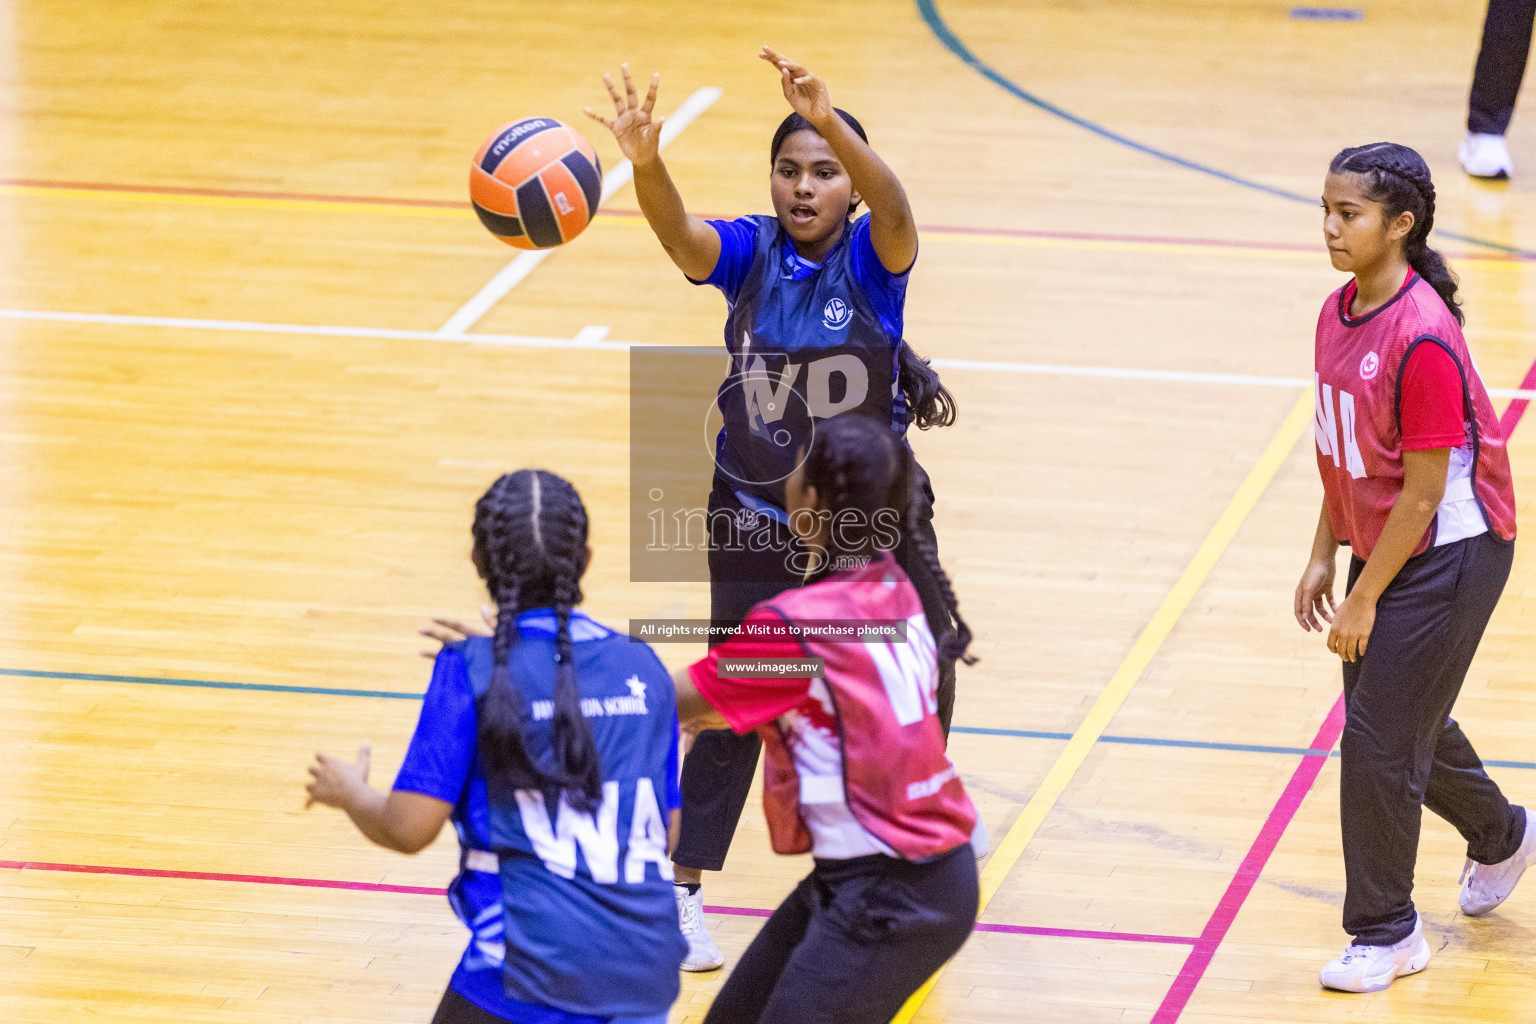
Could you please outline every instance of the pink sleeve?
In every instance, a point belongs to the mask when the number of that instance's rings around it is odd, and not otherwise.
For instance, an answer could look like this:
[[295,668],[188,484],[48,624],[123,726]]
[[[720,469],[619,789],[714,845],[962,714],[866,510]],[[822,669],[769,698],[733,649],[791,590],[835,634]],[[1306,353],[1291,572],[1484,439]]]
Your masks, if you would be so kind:
[[[794,708],[809,695],[810,680],[806,678],[721,678],[717,671],[720,658],[784,659],[806,657],[797,641],[782,633],[774,635],[775,627],[783,627],[784,621],[778,614],[766,609],[754,609],[730,639],[711,649],[705,657],[689,668],[690,677],[701,696],[724,717],[735,733],[744,734]],[[768,636],[745,636],[748,626],[758,626]]]
[[1461,375],[1451,355],[1436,342],[1426,341],[1420,343],[1410,354],[1402,374],[1400,406],[1400,418],[1403,450],[1410,451],[1460,447],[1467,443]]

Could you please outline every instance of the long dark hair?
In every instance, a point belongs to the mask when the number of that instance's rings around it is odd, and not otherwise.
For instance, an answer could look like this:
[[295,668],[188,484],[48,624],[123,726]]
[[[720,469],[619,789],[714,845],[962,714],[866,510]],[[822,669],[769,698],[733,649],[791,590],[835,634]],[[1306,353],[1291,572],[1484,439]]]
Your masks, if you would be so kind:
[[[563,478],[543,470],[523,470],[500,477],[477,503],[473,531],[475,560],[498,607],[493,643],[494,667],[491,682],[478,707],[480,755],[493,795],[505,800],[515,788],[562,794],[577,811],[589,811],[601,801],[602,775],[593,738],[580,706],[581,698],[574,669],[570,623],[572,608],[583,600],[579,582],[584,571],[588,523],[587,511],[574,487]],[[528,751],[523,736],[524,702],[510,669],[510,655],[518,639],[517,617],[521,609],[552,606],[556,620],[554,712],[551,724],[551,752],[545,758]]]
[[[824,565],[830,568],[847,559],[865,559],[905,542],[920,557],[939,586],[950,625],[936,637],[939,658],[973,664],[977,659],[967,653],[973,634],[960,613],[952,585],[925,530],[918,528],[921,511],[916,468],[912,453],[888,425],[854,413],[819,421],[802,470],[803,483],[816,488],[818,505],[831,514]],[[889,529],[899,524],[899,535]]]
[[1386,222],[1405,212],[1412,212],[1416,221],[1403,242],[1404,255],[1410,265],[1440,296],[1459,325],[1465,323],[1458,293],[1458,281],[1439,252],[1427,246],[1427,238],[1433,227],[1435,210],[1435,191],[1428,166],[1418,152],[1400,144],[1382,142],[1342,150],[1330,163],[1329,174],[1357,173],[1367,180],[1366,197],[1383,204]]

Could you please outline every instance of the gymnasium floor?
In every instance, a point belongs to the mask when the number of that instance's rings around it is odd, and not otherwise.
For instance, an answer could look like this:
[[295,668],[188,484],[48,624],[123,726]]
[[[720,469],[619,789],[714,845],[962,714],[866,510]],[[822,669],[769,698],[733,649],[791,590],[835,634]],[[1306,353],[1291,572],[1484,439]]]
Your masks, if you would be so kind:
[[[660,107],[693,106],[665,156],[692,210],[718,216],[766,210],[766,143],[785,106],[755,48],[770,41],[821,74],[906,184],[923,233],[907,308],[908,338],[940,362],[963,411],[958,427],[913,438],[939,494],[937,529],[982,661],[962,674],[952,753],[994,836],[982,926],[918,1008],[918,1022],[1536,1021],[1536,883],[1483,921],[1455,912],[1462,845],[1447,825],[1426,814],[1417,896],[1436,955],[1428,971],[1370,997],[1319,992],[1314,972],[1343,946],[1337,794],[1338,664],[1288,613],[1321,500],[1308,429],[1312,331],[1320,301],[1342,281],[1322,253],[1314,194],[1339,147],[1387,138],[1420,148],[1438,177],[1440,245],[1462,277],[1471,346],[1509,426],[1519,426],[1536,356],[1536,114],[1516,113],[1512,185],[1475,185],[1454,165],[1482,5],[1365,0],[1363,21],[1295,20],[1283,0],[1067,3],[948,0],[701,4],[305,2],[7,0],[0,7],[0,1018],[6,1021],[426,1022],[466,939],[439,893],[456,865],[451,835],[412,860],[370,847],[338,812],[302,809],[304,768],[317,748],[346,754],[371,737],[379,785],[394,777],[428,674],[414,630],[433,614],[473,615],[483,599],[467,557],[472,501],[500,471],[538,464],[573,478],[595,515],[587,608],[601,620],[706,613],[706,588],[627,583],[627,344],[713,344],[724,304],[673,271],[620,186],[592,228],[504,293],[482,292],[513,258],[466,210],[467,162],[483,135],[510,117],[542,113],[577,123],[619,61],[664,71]],[[1457,710],[1511,799],[1536,802],[1533,563],[1525,545]],[[732,961],[807,863],[771,855],[754,800],[725,871],[705,888],[713,931]],[[1524,518],[1536,489],[1536,427],[1510,442]],[[724,973],[686,977],[673,1022],[699,1020]],[[608,170],[619,162],[611,137],[585,124]]]

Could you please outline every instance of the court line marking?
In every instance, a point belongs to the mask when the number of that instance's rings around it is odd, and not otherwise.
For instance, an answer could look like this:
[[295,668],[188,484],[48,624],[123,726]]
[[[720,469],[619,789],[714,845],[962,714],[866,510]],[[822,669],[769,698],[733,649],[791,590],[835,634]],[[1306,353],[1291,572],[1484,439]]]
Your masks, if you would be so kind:
[[[1303,757],[1260,830],[1234,877],[1201,933],[1200,940],[1191,951],[1154,1015],[1151,1024],[1176,1024],[1193,995],[1226,935],[1283,835],[1299,810],[1325,762],[1314,757]],[[1341,735],[1346,716],[1344,696],[1340,694],[1313,740],[1312,748],[1332,748]],[[1527,407],[1525,402],[1512,402],[1500,419],[1507,439],[1518,426]],[[1536,381],[1536,360],[1526,373],[1526,382]]]
[[[0,676],[70,681],[101,682],[229,690],[420,701],[425,694],[415,692],[353,689],[279,684],[245,683],[192,679],[7,668],[0,668]],[[1268,754],[1287,756],[1338,757],[1338,750],[1158,737],[1128,736],[1106,734],[1099,737],[1100,743],[1185,749]],[[1072,733],[980,727],[952,726],[951,733],[1060,741],[1071,740]],[[1536,762],[1484,759],[1484,766],[1536,771]]]
[[[1109,141],[1181,168],[1284,199],[1312,204],[1318,204],[1317,196],[1308,196],[1219,169],[1137,141],[1073,113],[1024,89],[977,57],[948,26],[938,11],[935,0],[914,0],[921,17],[938,41],[962,62],[1016,98],[1044,112]],[[1531,259],[1536,258],[1536,252],[1436,227],[1440,236]]]
[[[1277,431],[1103,690],[991,857],[981,875],[979,913],[985,909],[1084,763],[1104,732],[1263,493],[1312,420],[1314,413],[1313,397],[1309,391],[1298,398]],[[891,1024],[909,1024],[943,972],[943,967],[910,997]]]
[[[1151,1024],[1174,1024],[1184,1010],[1218,949],[1289,825],[1299,810],[1321,771],[1324,760],[1305,756],[1297,766],[1280,797],[1270,812],[1173,983],[1152,1018]],[[1314,739],[1312,747],[1332,747],[1341,734],[1345,719],[1344,699],[1341,693]]]
[[[291,193],[80,182],[54,182],[25,179],[0,179],[0,195],[160,204],[417,217],[475,221],[469,204],[461,201]],[[1042,248],[1203,255],[1219,252],[1229,255],[1290,258],[1317,258],[1322,248],[1314,244],[1080,232],[918,224],[919,238],[932,243],[955,241],[976,244]],[[1445,251],[1447,259],[1522,266],[1534,259],[1499,251]],[[603,208],[594,226],[648,227],[640,211]],[[712,220],[719,215],[700,214]]]
[[[507,294],[531,273],[554,249],[522,251],[516,257],[451,316],[436,333],[441,336],[460,336],[481,319]],[[663,149],[689,125],[723,95],[722,89],[712,87],[701,87],[688,96],[666,119],[659,138],[659,148]],[[599,206],[632,180],[634,170],[631,162],[625,158],[603,176]]]
[[[415,895],[445,896],[446,888],[294,877],[48,862],[0,860],[0,870],[38,871],[201,881],[211,881]],[[1193,937],[1035,926],[977,923],[975,930],[996,933],[1164,944],[1193,945],[1200,940]],[[704,912],[722,915],[766,918],[774,914],[772,909],[704,905]]]
[[[605,328],[584,327],[572,338],[476,333],[445,335],[438,332],[399,329],[300,324],[0,308],[0,320],[70,323],[286,335],[485,344],[496,346],[536,349],[626,352],[639,347],[660,347],[645,343],[607,340]],[[960,370],[1171,383],[1210,384],[1286,388],[1310,388],[1312,382],[1304,378],[1114,367],[1103,367],[978,360],[939,357],[931,361],[935,368]],[[1487,388],[1491,397],[1536,400],[1536,375],[1529,374],[1521,389]]]

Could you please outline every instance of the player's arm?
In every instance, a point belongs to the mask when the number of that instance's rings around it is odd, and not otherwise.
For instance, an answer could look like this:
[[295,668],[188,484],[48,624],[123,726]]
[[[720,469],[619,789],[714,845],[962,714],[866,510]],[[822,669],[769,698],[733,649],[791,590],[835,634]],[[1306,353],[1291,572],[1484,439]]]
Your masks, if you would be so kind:
[[688,667],[676,671],[672,676],[676,694],[679,724],[685,733],[695,733],[705,730],[730,728],[729,722],[701,695],[694,682]]
[[1346,661],[1354,661],[1365,653],[1374,620],[1377,601],[1424,537],[1444,496],[1450,449],[1403,450],[1404,478],[1403,487],[1387,519],[1377,543],[1345,601],[1339,606],[1328,639],[1328,648]]
[[365,837],[380,846],[406,854],[418,853],[435,839],[452,812],[452,804],[423,794],[405,791],[380,792],[367,783],[371,755],[370,745],[365,743],[360,749],[357,763],[351,763],[324,753],[317,753],[315,764],[310,767],[311,780],[306,786],[308,797],[306,808],[318,802],[345,811]]
[[784,94],[793,109],[807,119],[827,141],[849,175],[855,191],[870,208],[870,241],[882,265],[893,274],[903,274],[912,266],[918,250],[918,237],[910,206],[899,179],[867,143],[863,140],[836,114],[825,84],[801,65],[764,45],[760,57],[778,69]]
[[714,270],[721,248],[719,236],[705,220],[687,212],[680,195],[659,155],[660,134],[666,117],[652,117],[659,84],[659,72],[654,74],[645,100],[639,102],[627,64],[621,66],[626,95],[621,96],[606,73],[603,77],[615,107],[616,117],[611,121],[587,107],[586,113],[612,131],[622,153],[633,165],[636,194],[643,214],[668,255],[683,273],[694,280],[704,280]]

